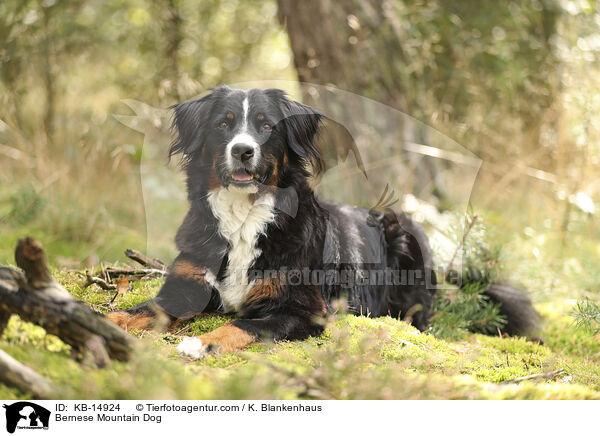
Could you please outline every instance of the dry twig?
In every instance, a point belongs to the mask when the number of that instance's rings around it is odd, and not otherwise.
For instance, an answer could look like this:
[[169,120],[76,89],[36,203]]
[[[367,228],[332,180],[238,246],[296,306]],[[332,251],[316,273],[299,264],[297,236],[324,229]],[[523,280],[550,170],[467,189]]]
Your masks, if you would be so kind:
[[136,250],[132,249],[125,249],[125,255],[131,259],[137,262],[143,266],[148,268],[166,271],[167,267],[163,262],[157,259],[152,259],[140,252]]
[[90,285],[95,284],[99,286],[101,288],[108,291],[117,289],[117,285],[115,284],[111,284],[101,278],[92,276],[87,270],[85,274],[86,276],[86,281],[83,286],[85,288],[89,287]]
[[508,380],[501,382],[501,384],[519,383],[520,382],[530,380],[543,380],[541,379],[548,380],[553,379],[562,374],[566,372],[563,368],[557,370],[543,373],[529,375]]
[[124,276],[136,276],[141,278],[145,277],[158,276],[164,276],[168,274],[168,271],[151,268],[142,268],[138,269],[132,268],[106,268],[105,272],[113,277]]

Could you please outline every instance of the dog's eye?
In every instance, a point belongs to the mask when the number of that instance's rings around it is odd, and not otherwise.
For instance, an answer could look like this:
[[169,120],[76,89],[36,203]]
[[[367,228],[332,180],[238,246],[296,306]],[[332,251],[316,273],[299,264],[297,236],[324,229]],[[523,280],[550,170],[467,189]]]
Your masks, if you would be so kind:
[[266,123],[262,125],[262,129],[266,131],[268,131],[272,130],[272,128],[270,124]]
[[225,129],[228,125],[228,123],[224,121],[223,121],[219,123],[218,126],[219,129]]

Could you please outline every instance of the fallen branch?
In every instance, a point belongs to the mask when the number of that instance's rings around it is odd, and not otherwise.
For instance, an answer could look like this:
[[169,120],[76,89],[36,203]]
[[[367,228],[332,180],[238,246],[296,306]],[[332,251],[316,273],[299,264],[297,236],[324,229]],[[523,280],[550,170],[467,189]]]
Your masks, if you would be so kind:
[[57,392],[57,388],[48,380],[40,375],[30,368],[22,364],[0,349],[0,381],[5,384],[10,386],[15,387],[23,392],[30,392],[35,398],[44,399],[52,398],[53,394]]
[[140,252],[136,250],[132,249],[125,249],[125,255],[131,259],[137,262],[143,266],[148,268],[166,271],[167,265],[161,261],[157,259],[152,259]]
[[508,380],[501,382],[501,384],[519,383],[520,382],[530,380],[538,380],[542,379],[546,380],[553,379],[562,374],[565,373],[565,369],[558,369],[558,370],[542,373],[529,375]]
[[18,243],[15,255],[18,264],[25,272],[9,267],[0,267],[0,320],[16,313],[21,319],[41,326],[49,333],[57,336],[72,347],[74,356],[82,360],[90,355],[97,366],[105,366],[111,358],[119,360],[129,360],[136,340],[103,316],[76,300],[48,273],[44,252],[41,244],[32,238],[23,238]]
[[[163,277],[169,273],[165,270],[161,270],[153,268],[136,269],[128,268],[106,268],[103,271],[108,280],[93,276],[87,271],[85,272],[86,280],[83,285],[84,289],[93,284],[95,284],[105,291],[117,291],[114,297],[125,292],[119,288],[119,284],[123,281],[127,281],[127,289],[129,289],[129,283],[128,278],[133,281],[139,280],[143,280],[158,276]],[[116,278],[115,283],[110,283],[114,278]],[[111,303],[115,300],[113,299]]]
[[142,268],[138,269],[128,268],[106,268],[105,273],[112,277],[125,276],[138,276],[142,277],[149,276],[164,276],[168,274],[168,271],[151,268]]

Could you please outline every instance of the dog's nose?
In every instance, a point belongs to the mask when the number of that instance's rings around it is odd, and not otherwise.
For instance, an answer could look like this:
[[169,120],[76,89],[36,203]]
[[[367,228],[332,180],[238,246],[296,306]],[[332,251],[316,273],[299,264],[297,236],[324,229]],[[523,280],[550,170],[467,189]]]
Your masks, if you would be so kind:
[[244,162],[250,159],[254,156],[254,147],[247,144],[239,143],[232,146],[231,153],[233,157],[238,159]]

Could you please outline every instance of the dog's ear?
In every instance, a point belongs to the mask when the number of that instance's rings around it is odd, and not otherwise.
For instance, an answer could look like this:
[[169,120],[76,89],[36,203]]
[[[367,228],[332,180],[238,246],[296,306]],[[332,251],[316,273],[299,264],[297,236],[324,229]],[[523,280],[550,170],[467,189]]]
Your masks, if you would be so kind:
[[292,152],[305,162],[311,165],[315,176],[319,174],[324,170],[324,162],[320,152],[315,143],[315,137],[320,126],[323,115],[313,108],[298,102],[290,100],[283,91],[276,89],[271,89],[266,92],[275,96],[278,101],[283,118],[280,123],[285,127],[287,142]]
[[169,152],[169,157],[179,153],[189,156],[203,148],[206,138],[207,131],[209,128],[210,115],[213,103],[219,95],[228,92],[230,88],[224,87],[213,88],[211,93],[198,99],[177,104],[171,107],[174,111],[173,121],[171,126],[176,135],[175,139],[171,145]]
[[188,156],[202,149],[205,141],[205,134],[208,127],[210,109],[212,106],[213,92],[199,99],[184,102],[171,106],[174,111],[172,126],[176,136],[170,147],[169,153],[169,157],[181,153]]

